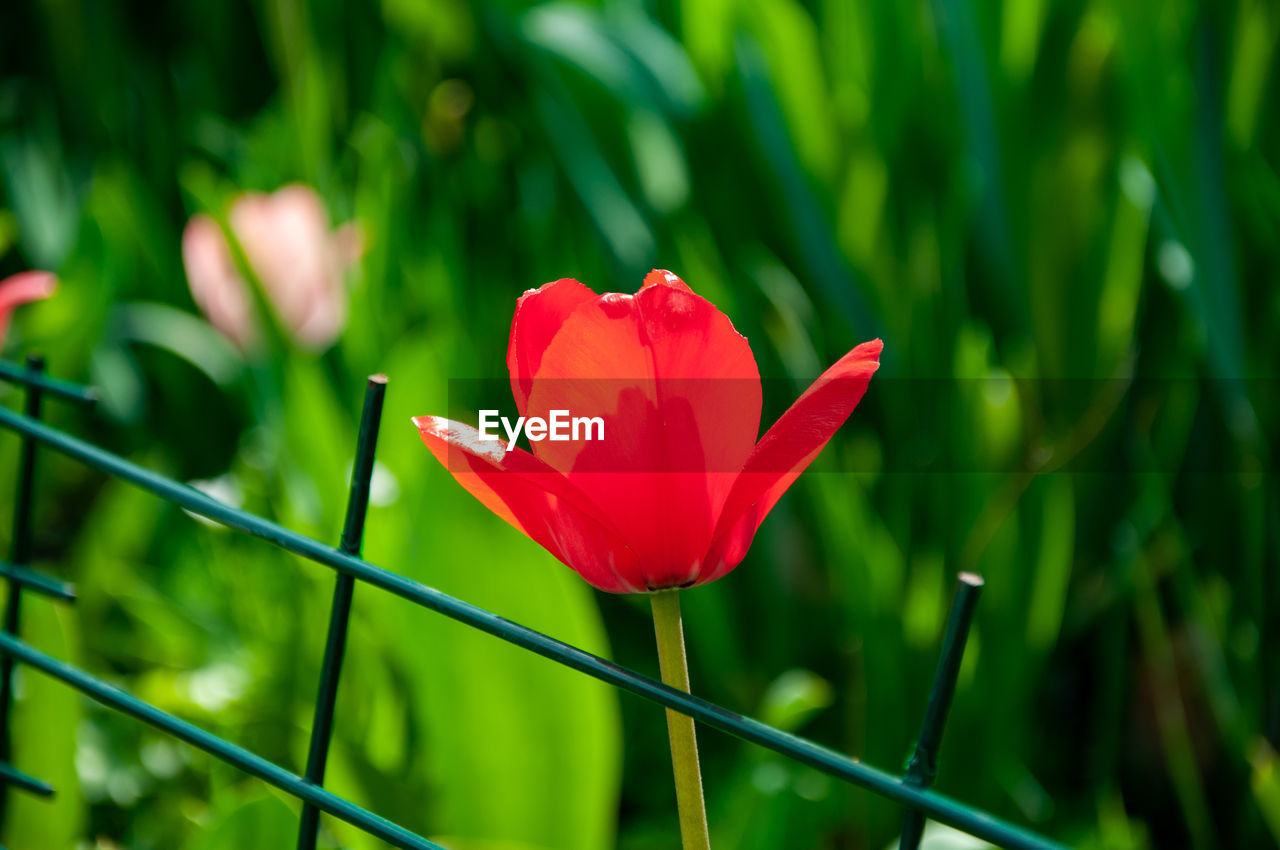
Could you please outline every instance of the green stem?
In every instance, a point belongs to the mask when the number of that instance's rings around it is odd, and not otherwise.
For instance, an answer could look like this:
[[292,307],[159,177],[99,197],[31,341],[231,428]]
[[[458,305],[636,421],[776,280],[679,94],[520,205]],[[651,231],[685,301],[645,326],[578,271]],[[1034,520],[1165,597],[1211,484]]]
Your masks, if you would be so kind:
[[[683,850],[709,850],[710,844],[697,748],[694,718],[671,709],[666,711],[682,839]],[[662,679],[665,684],[689,693],[689,677],[680,610],[678,590],[670,589],[650,594]]]

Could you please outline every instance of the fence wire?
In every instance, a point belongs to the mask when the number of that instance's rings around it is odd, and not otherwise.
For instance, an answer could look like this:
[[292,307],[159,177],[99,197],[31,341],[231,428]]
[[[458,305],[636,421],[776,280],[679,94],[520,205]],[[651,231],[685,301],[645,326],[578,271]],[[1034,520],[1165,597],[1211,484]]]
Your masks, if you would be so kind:
[[[9,564],[0,562],[0,577],[7,579],[9,596],[0,641],[0,825],[8,788],[50,797],[55,789],[11,764],[9,721],[13,665],[20,663],[60,681],[108,707],[141,720],[292,795],[302,802],[298,850],[315,850],[320,811],[335,816],[397,847],[425,850],[437,844],[322,788],[352,596],[356,582],[365,583],[716,728],[906,806],[902,850],[917,848],[924,818],[936,820],[996,845],[1021,850],[1061,850],[1062,845],[988,813],[927,789],[936,773],[937,750],[981,579],[961,575],[920,735],[905,776],[898,776],[686,693],[366,561],[359,555],[386,377],[377,374],[368,380],[346,519],[339,546],[333,547],[228,504],[39,421],[43,396],[91,408],[97,398],[93,389],[44,375],[42,360],[29,356],[26,366],[0,361],[0,378],[26,388],[23,415],[0,407],[0,426],[19,434],[23,441],[14,511],[14,543]],[[335,570],[335,589],[305,776],[300,776],[229,741],[170,714],[71,665],[43,653],[20,639],[20,600],[26,590],[67,602],[75,600],[74,586],[30,568],[35,449],[42,445],[110,476],[135,485],[189,511]]]

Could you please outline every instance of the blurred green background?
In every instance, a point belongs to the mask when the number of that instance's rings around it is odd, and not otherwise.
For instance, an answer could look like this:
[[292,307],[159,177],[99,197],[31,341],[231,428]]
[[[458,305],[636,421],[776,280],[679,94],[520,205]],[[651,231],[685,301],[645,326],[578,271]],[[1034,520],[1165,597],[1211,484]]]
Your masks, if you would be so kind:
[[[20,0],[0,13],[0,273],[47,267],[63,282],[54,300],[21,309],[5,353],[44,350],[56,375],[100,384],[107,400],[95,417],[50,404],[55,424],[321,539],[337,541],[365,374],[391,376],[365,553],[371,561],[656,676],[645,601],[600,595],[465,494],[425,452],[407,418],[446,410],[448,379],[501,376],[514,298],[542,281],[573,275],[599,290],[634,290],[650,266],[670,267],[725,311],[752,342],[766,382],[766,420],[857,341],[884,336],[884,365],[855,416],[773,513],[739,571],[684,596],[695,693],[893,770],[903,765],[921,717],[955,571],[979,570],[988,580],[944,743],[938,788],[1079,847],[1270,847],[1280,842],[1280,503],[1273,483],[1280,339],[1280,122],[1274,113],[1280,8],[1264,0],[1225,2],[717,0],[542,4],[339,0],[152,4],[134,0]],[[370,809],[460,849],[675,847],[674,800],[662,710],[365,587],[358,588],[328,784]],[[332,584],[328,571],[196,521],[179,510],[45,452],[41,457],[38,550],[41,566],[78,584],[80,603],[68,610],[28,596],[23,630],[31,642],[297,771],[302,769]],[[17,764],[58,786],[52,803],[15,795],[1,841],[11,849],[292,847],[297,806],[253,780],[29,673],[18,705]],[[361,221],[369,248],[351,276],[351,321],[331,350],[243,357],[200,319],[185,282],[180,234],[192,214],[224,215],[237,192],[312,184],[335,222]],[[715,845],[736,848],[883,848],[895,838],[900,808],[706,729],[700,737]],[[328,819],[328,845],[370,849],[380,844]],[[0,438],[0,485],[13,482],[17,439]]]

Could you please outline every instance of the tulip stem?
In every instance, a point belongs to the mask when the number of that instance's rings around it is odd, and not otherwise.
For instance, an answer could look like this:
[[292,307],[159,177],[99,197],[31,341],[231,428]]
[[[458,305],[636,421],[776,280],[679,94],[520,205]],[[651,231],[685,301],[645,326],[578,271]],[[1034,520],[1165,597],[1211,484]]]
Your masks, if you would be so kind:
[[[709,835],[697,748],[695,725],[692,717],[668,708],[666,712],[683,846],[684,850],[710,850]],[[680,609],[678,589],[669,589],[650,593],[662,680],[665,684],[689,693],[689,676]]]

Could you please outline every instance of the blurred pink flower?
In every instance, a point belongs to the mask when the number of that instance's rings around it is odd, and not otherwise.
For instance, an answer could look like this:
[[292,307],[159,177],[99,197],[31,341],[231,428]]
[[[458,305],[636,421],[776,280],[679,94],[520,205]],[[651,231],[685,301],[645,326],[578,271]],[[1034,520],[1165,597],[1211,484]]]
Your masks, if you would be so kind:
[[182,251],[189,285],[194,301],[216,329],[242,349],[249,348],[257,336],[247,285],[237,271],[229,246],[221,229],[213,218],[200,213],[189,220],[183,234]]
[[0,343],[2,343],[10,322],[11,315],[15,308],[29,302],[43,299],[52,295],[57,287],[56,277],[52,273],[44,271],[28,271],[13,275],[0,281]]
[[[363,253],[363,239],[358,224],[351,222],[331,231],[323,204],[313,189],[302,185],[289,185],[271,194],[245,193],[233,202],[229,216],[230,227],[253,273],[259,279],[281,325],[300,345],[317,350],[331,345],[346,324],[348,298],[343,274]],[[183,257],[193,298],[213,325],[242,349],[254,344],[258,331],[248,286],[238,271],[226,239],[219,225],[207,215],[196,215],[189,222],[183,234]]]

